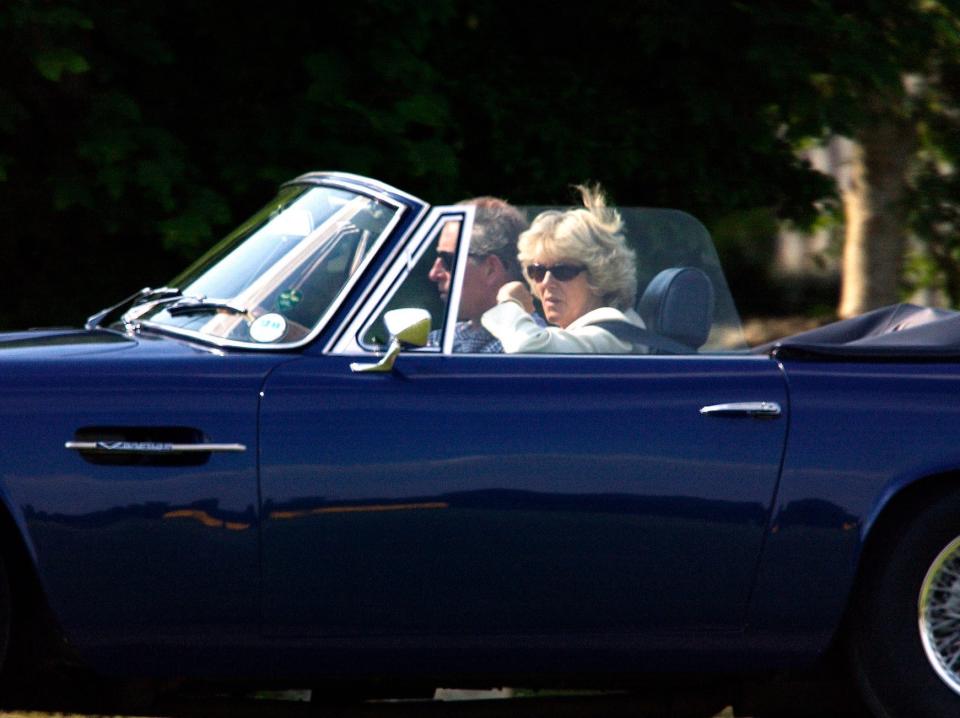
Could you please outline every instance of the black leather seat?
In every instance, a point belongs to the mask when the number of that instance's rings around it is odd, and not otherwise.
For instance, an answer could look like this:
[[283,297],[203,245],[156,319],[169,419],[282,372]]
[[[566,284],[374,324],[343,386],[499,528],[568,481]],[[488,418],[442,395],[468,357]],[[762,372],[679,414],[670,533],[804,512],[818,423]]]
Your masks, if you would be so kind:
[[708,275],[700,269],[692,267],[673,267],[660,272],[651,280],[637,303],[637,310],[649,331],[672,340],[695,352],[704,344],[708,337],[713,319],[715,301],[713,284]]

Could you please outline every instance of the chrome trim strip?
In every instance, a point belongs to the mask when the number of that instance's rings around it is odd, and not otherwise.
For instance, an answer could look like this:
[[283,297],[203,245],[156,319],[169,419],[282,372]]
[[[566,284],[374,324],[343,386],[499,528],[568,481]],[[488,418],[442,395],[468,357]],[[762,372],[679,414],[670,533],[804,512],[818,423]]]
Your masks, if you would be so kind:
[[705,406],[700,409],[699,414],[707,416],[730,417],[774,418],[781,415],[781,406],[776,402],[759,401],[761,402],[741,402],[727,403]]
[[238,443],[209,443],[185,444],[158,442],[104,441],[67,441],[63,447],[67,449],[100,453],[139,454],[183,453],[208,453],[241,452],[246,451],[246,445]]
[[[548,358],[552,362],[582,363],[584,361],[623,361],[632,362],[637,361],[667,363],[676,361],[686,363],[706,360],[733,361],[748,361],[752,363],[768,363],[774,360],[767,355],[724,353],[718,351],[717,353],[687,354],[679,355],[633,354],[570,354],[516,353],[512,354],[496,353],[455,353],[456,357],[469,357],[474,360],[493,361],[498,362],[508,360],[540,362]],[[344,356],[369,359],[375,352],[358,348],[337,350],[336,354]],[[430,356],[437,357],[446,356],[439,352],[415,352],[417,356],[424,357]],[[564,374],[571,370],[565,368]]]
[[381,181],[372,178],[350,173],[331,171],[312,171],[301,175],[280,185],[284,186],[307,183],[318,185],[330,184],[348,188],[355,191],[359,186],[364,189],[365,193],[370,194],[370,186],[374,187],[386,197],[386,195],[396,195],[421,205],[426,204],[422,199]]
[[[455,336],[455,326],[457,321],[463,282],[466,271],[466,264],[469,258],[469,246],[472,232],[474,212],[468,210],[461,221],[460,232],[458,240],[458,254],[448,297],[444,327],[441,345],[443,354],[448,355],[453,353],[453,344]],[[423,250],[421,255],[427,250]]]
[[408,234],[400,239],[394,247],[392,252],[385,258],[378,274],[370,279],[364,292],[351,307],[348,315],[336,330],[323,348],[324,353],[343,353],[342,343],[348,346],[347,351],[355,351],[362,353],[371,351],[361,346],[358,337],[371,320],[369,313],[364,311],[367,306],[379,307],[383,304],[385,295],[392,294],[399,279],[419,258],[411,252],[411,248],[417,246],[425,232],[429,232],[432,225],[433,209],[425,211],[426,218],[419,218]]

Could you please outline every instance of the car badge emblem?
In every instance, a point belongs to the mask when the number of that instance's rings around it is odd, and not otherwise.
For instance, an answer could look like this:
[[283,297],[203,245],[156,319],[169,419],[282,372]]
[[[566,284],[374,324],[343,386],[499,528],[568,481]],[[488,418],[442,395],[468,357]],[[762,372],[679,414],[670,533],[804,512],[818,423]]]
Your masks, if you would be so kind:
[[107,451],[128,452],[144,453],[142,452],[168,452],[172,450],[172,446],[170,443],[156,442],[106,441],[96,441],[96,449]]

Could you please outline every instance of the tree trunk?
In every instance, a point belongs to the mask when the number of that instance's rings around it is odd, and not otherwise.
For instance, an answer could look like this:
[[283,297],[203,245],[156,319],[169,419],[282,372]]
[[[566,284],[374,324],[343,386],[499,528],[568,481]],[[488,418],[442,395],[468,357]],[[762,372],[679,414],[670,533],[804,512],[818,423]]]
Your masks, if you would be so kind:
[[890,117],[860,131],[855,138],[850,160],[849,176],[840,184],[845,217],[845,235],[842,271],[842,289],[838,313],[841,318],[851,317],[872,309],[899,301],[898,286],[905,247],[906,210],[904,203],[908,167],[916,146],[915,130],[910,124],[895,117]]

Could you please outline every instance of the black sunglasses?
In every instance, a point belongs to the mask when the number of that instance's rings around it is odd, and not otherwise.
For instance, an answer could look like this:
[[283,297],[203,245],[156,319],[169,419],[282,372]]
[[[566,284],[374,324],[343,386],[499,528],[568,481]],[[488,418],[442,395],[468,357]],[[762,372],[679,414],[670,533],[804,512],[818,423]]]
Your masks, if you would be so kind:
[[436,256],[439,260],[444,270],[451,273],[455,262],[456,253],[454,252],[444,251],[436,250]]
[[531,281],[538,283],[543,281],[548,271],[556,281],[564,282],[570,281],[587,269],[585,266],[572,265],[566,264],[546,265],[538,264],[528,264],[524,269],[527,276]]

